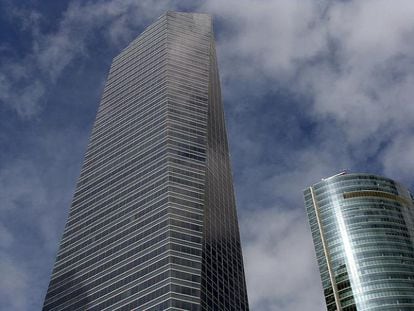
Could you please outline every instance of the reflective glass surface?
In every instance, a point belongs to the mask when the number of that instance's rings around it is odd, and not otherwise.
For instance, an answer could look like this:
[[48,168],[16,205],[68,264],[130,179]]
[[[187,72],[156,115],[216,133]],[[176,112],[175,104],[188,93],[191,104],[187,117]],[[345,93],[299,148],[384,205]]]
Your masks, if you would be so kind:
[[211,18],[205,14],[168,12],[151,25],[113,60],[90,139],[44,304],[43,311],[90,310],[248,310],[247,297],[224,118]]
[[412,195],[405,187],[388,178],[367,174],[343,174],[323,180],[304,191],[305,200],[328,310],[388,310],[414,310],[414,208]]

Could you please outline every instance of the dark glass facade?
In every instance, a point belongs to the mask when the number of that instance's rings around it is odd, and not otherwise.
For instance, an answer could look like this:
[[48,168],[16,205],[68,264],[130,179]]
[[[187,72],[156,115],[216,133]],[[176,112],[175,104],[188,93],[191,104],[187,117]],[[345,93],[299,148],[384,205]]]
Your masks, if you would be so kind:
[[43,311],[90,310],[232,310],[237,311],[248,310],[246,288],[223,110],[211,18],[205,14],[168,12],[159,18],[113,60],[87,150],[44,304]]
[[414,310],[414,207],[412,194],[402,185],[388,178],[367,174],[348,174],[344,173],[325,179],[304,191],[305,201],[323,286],[328,311],[405,311]]

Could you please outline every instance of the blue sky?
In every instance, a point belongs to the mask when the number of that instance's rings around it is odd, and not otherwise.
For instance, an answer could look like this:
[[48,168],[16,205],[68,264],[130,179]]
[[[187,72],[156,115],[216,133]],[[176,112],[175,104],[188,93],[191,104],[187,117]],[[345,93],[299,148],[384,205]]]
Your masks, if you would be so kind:
[[159,0],[23,1],[0,0],[0,310],[40,310],[85,149],[111,59],[157,17],[167,10],[210,12],[214,16],[218,55],[231,151],[251,309],[259,311],[324,310],[323,297],[302,197],[302,190],[309,185],[344,169],[385,175],[400,181],[414,190],[414,122],[414,3],[410,0],[327,1],[323,0],[248,0],[166,1]]

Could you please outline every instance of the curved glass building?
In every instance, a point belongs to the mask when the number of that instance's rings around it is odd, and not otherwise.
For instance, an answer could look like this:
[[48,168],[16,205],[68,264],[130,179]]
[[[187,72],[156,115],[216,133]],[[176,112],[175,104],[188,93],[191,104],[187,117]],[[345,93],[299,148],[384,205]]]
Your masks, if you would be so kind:
[[304,191],[305,201],[319,267],[328,311],[349,311],[354,310],[363,311],[403,311],[414,310],[414,212],[413,195],[402,185],[388,178],[367,174],[352,174],[342,173],[318,182]]

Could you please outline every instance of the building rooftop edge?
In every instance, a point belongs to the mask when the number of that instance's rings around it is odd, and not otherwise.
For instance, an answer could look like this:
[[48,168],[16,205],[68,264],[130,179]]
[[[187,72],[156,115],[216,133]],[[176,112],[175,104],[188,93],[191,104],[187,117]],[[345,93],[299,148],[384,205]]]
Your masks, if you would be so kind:
[[167,10],[156,19],[158,19],[162,18],[164,16],[168,15],[170,13],[182,14],[195,15],[205,15],[211,18],[212,18],[212,14],[204,12],[185,12],[181,11]]
[[351,176],[349,177],[356,176],[371,176],[383,179],[387,179],[392,181],[400,186],[406,187],[401,183],[400,182],[386,176],[380,175],[374,173],[360,172],[354,172],[350,173],[349,171],[345,170],[331,176],[324,178],[323,178],[319,181],[308,186],[304,189],[304,191],[308,190],[310,187],[314,187],[322,183],[328,183],[342,177],[343,176]]

